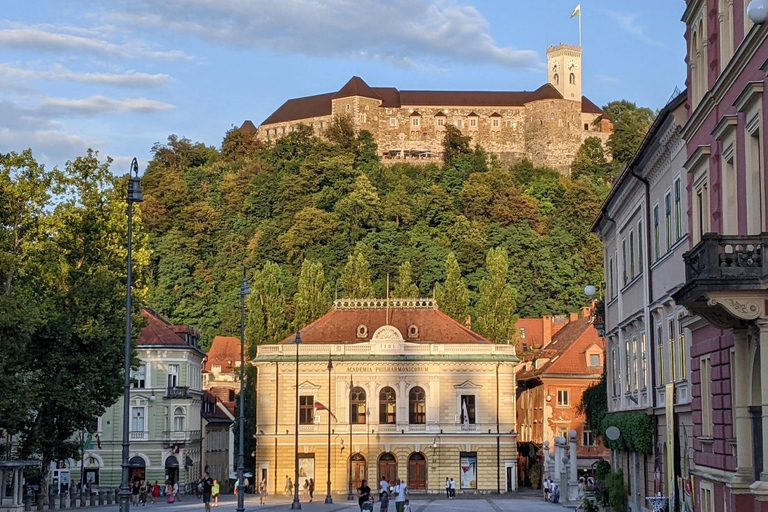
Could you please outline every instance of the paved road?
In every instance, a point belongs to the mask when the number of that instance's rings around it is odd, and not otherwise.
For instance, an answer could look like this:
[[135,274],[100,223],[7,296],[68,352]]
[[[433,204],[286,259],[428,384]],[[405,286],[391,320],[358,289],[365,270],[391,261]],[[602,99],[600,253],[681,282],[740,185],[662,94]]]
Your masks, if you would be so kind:
[[[412,512],[467,512],[468,508],[473,512],[561,512],[565,510],[562,506],[544,502],[539,492],[528,491],[501,496],[478,496],[458,497],[454,500],[447,500],[443,495],[411,495],[410,500]],[[204,512],[204,506],[201,500],[192,495],[172,505],[163,501],[153,505],[149,504],[145,507],[132,507],[133,512]],[[311,503],[302,503],[302,510],[306,512],[359,512],[357,502],[347,501],[344,496],[334,496],[334,505],[324,505],[325,494],[316,494],[316,500]],[[266,505],[260,505],[258,496],[248,495],[245,504],[246,512],[273,512],[289,510],[292,498],[287,496],[268,496]],[[236,501],[233,495],[221,496],[219,506],[211,508],[212,512],[235,512]],[[379,512],[379,503],[375,504],[374,512]],[[394,507],[391,502],[389,512],[394,512]]]

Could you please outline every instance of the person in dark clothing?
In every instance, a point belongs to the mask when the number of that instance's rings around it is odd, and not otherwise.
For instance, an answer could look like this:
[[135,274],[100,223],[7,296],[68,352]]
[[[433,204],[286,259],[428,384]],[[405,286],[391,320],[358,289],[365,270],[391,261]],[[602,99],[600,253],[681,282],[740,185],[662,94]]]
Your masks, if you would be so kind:
[[371,501],[371,489],[367,484],[367,480],[363,480],[359,488],[357,489],[359,497],[359,505],[361,512],[363,508],[363,504],[368,501]]
[[309,481],[309,502],[313,502],[313,496],[315,488],[315,483],[313,478],[312,477]]
[[205,472],[203,478],[200,483],[202,484],[202,494],[206,512],[210,512],[210,508],[211,496],[213,484],[213,480],[207,472]]

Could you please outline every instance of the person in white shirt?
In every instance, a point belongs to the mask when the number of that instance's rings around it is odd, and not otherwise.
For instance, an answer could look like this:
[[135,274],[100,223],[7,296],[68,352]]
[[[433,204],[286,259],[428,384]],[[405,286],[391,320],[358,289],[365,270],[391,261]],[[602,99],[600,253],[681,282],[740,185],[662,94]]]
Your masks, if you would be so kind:
[[447,498],[450,499],[450,481],[448,477],[446,477],[445,485],[446,495]]
[[455,489],[456,489],[455,484],[455,482],[453,478],[451,478],[450,481],[450,493],[451,499],[454,499],[456,494]]
[[395,497],[395,502],[396,512],[404,512],[406,497],[407,488],[406,484],[397,479],[396,482],[397,482],[394,489]]
[[380,501],[384,493],[387,492],[387,494],[390,490],[390,488],[389,484],[386,479],[382,476],[381,480],[379,484],[380,488],[379,489],[379,493]]

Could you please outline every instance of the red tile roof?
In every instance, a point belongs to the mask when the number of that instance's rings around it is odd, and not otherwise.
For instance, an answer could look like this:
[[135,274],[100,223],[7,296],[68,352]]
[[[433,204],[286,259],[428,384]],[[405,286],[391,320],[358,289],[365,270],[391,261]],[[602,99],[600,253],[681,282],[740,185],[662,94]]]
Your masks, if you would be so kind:
[[590,100],[584,96],[582,96],[582,113],[602,114],[605,112],[594,103]]
[[383,99],[359,77],[353,76],[339,91],[332,96],[332,99],[336,99],[356,96],[372,98],[374,99],[381,100]]
[[146,345],[153,346],[157,345],[168,346],[174,345],[187,346],[187,341],[181,336],[191,331],[188,326],[173,325],[173,324],[149,308],[143,308],[141,314],[147,321],[147,325],[141,329],[140,337],[138,341],[139,346]]
[[[436,309],[393,309],[389,313],[389,325],[395,326],[401,333],[406,341],[418,343],[491,343],[487,339],[473,331]],[[350,343],[370,341],[375,331],[386,324],[386,310],[382,309],[335,309],[301,330],[302,343]],[[367,337],[357,338],[357,328],[361,325],[367,326]],[[418,337],[408,337],[409,326],[415,326],[418,330]],[[285,339],[281,343],[293,343],[295,334]]]
[[208,352],[204,368],[204,372],[210,372],[212,367],[216,365],[221,367],[221,373],[230,373],[235,370],[236,361],[240,361],[240,356],[241,346],[239,338],[223,336],[215,336]]
[[331,99],[335,93],[327,93],[314,96],[292,99],[287,101],[265,120],[261,124],[272,124],[284,122],[300,120],[314,117],[329,116],[332,114],[332,108]]
[[203,391],[202,405],[201,410],[201,417],[212,423],[233,423],[233,418],[227,412],[229,409],[225,407],[225,404],[214,395],[208,391]]
[[525,338],[521,338],[521,342],[535,348],[540,348],[552,340],[552,336],[565,326],[567,322],[559,317],[550,316],[539,318],[521,318],[515,323],[519,333],[521,328],[525,330]]

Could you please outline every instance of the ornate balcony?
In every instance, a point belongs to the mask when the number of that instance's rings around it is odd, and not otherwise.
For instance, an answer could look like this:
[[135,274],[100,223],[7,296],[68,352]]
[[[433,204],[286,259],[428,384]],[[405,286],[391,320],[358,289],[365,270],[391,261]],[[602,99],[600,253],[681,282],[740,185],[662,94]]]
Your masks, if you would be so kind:
[[166,388],[166,393],[164,398],[169,399],[187,399],[191,398],[189,387],[174,386]]
[[744,328],[752,321],[763,315],[765,311],[765,301],[768,297],[768,260],[765,254],[765,249],[768,245],[768,233],[750,236],[728,236],[709,233],[703,236],[701,241],[684,255],[686,270],[686,284],[673,295],[676,302],[684,306],[693,313],[701,316],[716,326],[723,328]]

